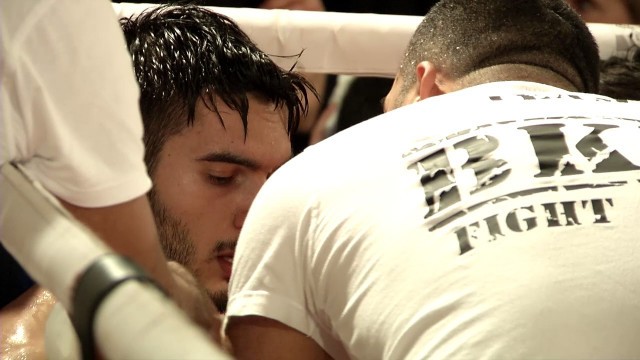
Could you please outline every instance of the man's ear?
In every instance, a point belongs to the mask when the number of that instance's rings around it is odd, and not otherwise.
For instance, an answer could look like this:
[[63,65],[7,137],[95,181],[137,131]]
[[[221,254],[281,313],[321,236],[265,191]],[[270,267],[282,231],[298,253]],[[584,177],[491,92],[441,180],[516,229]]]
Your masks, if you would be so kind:
[[438,71],[432,63],[428,61],[423,61],[418,64],[416,69],[417,73],[418,89],[418,93],[420,100],[422,100],[434,96],[441,95],[445,93],[437,81],[439,73]]

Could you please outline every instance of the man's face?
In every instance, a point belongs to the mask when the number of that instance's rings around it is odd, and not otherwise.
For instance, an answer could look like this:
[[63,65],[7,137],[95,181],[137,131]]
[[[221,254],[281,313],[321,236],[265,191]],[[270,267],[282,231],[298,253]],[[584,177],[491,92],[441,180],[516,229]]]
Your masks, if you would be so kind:
[[291,157],[291,145],[286,129],[286,116],[284,111],[275,111],[273,105],[249,96],[248,130],[245,138],[245,131],[239,114],[221,101],[216,102],[224,121],[224,127],[216,114],[207,108],[200,99],[196,105],[194,124],[176,135],[169,137],[158,156],[158,163],[152,176],[154,185],[151,200],[161,239],[167,257],[186,266],[204,286],[221,312],[225,312],[227,299],[226,293],[232,267],[235,245],[250,205],[268,176]]

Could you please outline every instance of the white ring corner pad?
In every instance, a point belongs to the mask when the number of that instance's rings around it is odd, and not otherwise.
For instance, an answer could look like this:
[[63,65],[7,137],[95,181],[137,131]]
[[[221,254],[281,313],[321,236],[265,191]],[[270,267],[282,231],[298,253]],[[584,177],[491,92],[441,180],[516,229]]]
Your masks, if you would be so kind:
[[[33,180],[17,165],[6,163],[0,168],[0,223],[3,244],[38,284],[50,290],[66,310],[70,308],[73,287],[77,278],[98,257],[110,251],[103,243],[81,225],[37,182]],[[111,359],[231,359],[228,355],[214,345],[203,331],[192,324],[180,310],[154,286],[145,283],[130,281],[115,288],[104,300],[96,313],[94,325],[95,339],[105,357]],[[60,315],[61,309],[55,312],[54,324],[47,324],[46,343],[67,339],[69,348],[49,353],[49,359],[80,359],[77,343],[73,343],[75,333],[68,320]]]

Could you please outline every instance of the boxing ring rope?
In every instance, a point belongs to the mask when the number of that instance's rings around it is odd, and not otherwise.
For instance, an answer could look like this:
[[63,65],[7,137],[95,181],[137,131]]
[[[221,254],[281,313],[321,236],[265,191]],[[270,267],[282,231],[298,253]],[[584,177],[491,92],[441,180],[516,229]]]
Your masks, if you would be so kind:
[[[398,68],[399,64],[409,40],[422,17],[418,16],[385,15],[381,14],[353,14],[329,12],[315,12],[291,10],[271,10],[244,8],[207,7],[212,10],[229,16],[241,27],[264,52],[271,55],[294,55],[305,49],[295,68],[303,72],[393,77]],[[640,45],[640,26],[601,24],[588,24],[600,48],[600,58],[606,59],[612,56],[630,58]],[[158,6],[153,4],[140,4],[123,3],[112,5],[118,17],[126,17],[137,14],[149,7]],[[285,69],[290,69],[297,59],[288,59],[275,56],[273,60]]]
[[[297,70],[312,73],[347,74],[392,77],[396,71],[406,45],[422,17],[373,14],[355,14],[210,7],[215,11],[225,14],[234,19],[251,38],[282,67],[288,69],[297,61]],[[72,287],[78,278],[93,261],[110,250],[72,218],[55,200],[37,185],[27,180],[10,165],[4,165],[0,178],[0,221],[3,243],[36,281],[51,290],[66,309],[71,309]],[[229,358],[208,340],[204,333],[190,323],[180,311],[154,287],[136,282],[130,282],[115,289],[97,312],[95,326],[96,340],[106,358],[116,359],[131,358],[173,359],[206,358],[210,359]],[[602,60],[614,56],[630,58],[640,46],[640,26],[588,24],[598,43]],[[123,4],[112,4],[117,17],[126,17],[137,14],[154,4]],[[304,49],[300,58],[283,58],[278,56],[299,54]],[[71,348],[65,358],[78,358]]]

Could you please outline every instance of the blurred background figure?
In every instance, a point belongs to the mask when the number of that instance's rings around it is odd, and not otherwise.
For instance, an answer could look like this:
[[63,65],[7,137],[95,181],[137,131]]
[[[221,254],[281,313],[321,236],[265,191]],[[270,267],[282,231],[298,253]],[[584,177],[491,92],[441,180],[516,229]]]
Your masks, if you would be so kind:
[[640,0],[565,0],[583,19],[585,22],[598,23],[625,24],[640,24]]
[[636,53],[636,56],[630,60],[618,57],[613,57],[609,59],[601,61],[600,94],[617,99],[636,100],[640,100],[640,53]]

